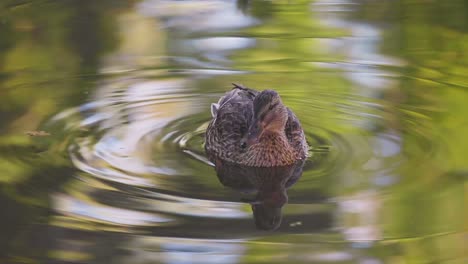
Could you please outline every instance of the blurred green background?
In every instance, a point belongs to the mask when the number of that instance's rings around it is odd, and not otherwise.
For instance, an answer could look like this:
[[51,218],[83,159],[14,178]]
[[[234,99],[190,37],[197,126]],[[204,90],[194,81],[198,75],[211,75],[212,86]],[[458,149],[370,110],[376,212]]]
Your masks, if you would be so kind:
[[[69,130],[63,123],[50,123],[51,118],[72,108],[96,101],[103,82],[118,82],[119,78],[145,78],[157,80],[184,80],[188,89],[202,99],[192,120],[209,121],[209,104],[236,82],[261,89],[270,87],[278,90],[286,103],[299,117],[308,135],[314,153],[310,162],[320,165],[304,172],[304,180],[294,187],[297,199],[306,199],[311,190],[319,190],[331,198],[339,216],[333,226],[346,229],[363,220],[377,226],[376,244],[361,252],[360,258],[339,263],[360,263],[367,255],[384,263],[463,263],[467,250],[464,236],[468,225],[466,214],[468,157],[468,33],[468,3],[462,0],[440,1],[414,0],[382,1],[356,0],[331,4],[326,1],[251,1],[245,0],[233,1],[233,12],[254,22],[242,27],[210,27],[190,22],[190,16],[205,9],[219,11],[209,4],[223,1],[92,1],[67,0],[63,1],[21,1],[5,0],[0,3],[0,169],[0,260],[6,263],[42,263],[48,260],[99,263],[95,253],[87,252],[84,257],[78,253],[50,251],[47,240],[54,236],[47,228],[56,216],[50,196],[69,187],[79,170],[70,160],[69,145],[89,130]],[[307,238],[282,232],[258,238],[259,243],[250,242],[238,263],[276,263],[282,249],[266,243],[295,240],[298,246],[287,249],[288,256],[309,251]],[[377,201],[375,214],[347,213],[346,200],[360,200],[363,193],[366,199]],[[389,146],[380,146],[379,135],[393,135],[398,152],[386,155]],[[223,45],[229,46],[229,37],[253,40],[254,44],[234,49],[223,49]],[[215,176],[201,182],[201,192],[211,193],[219,184]],[[191,164],[192,173],[213,173],[205,164]],[[351,239],[344,233],[333,247],[340,252]],[[195,40],[214,38],[228,39],[204,46]],[[46,130],[51,136],[27,136],[25,132]],[[85,114],[71,116],[66,122],[75,124],[85,118]],[[156,14],[145,13],[145,6],[154,6]],[[227,16],[225,21],[214,19],[219,25],[233,23]],[[98,235],[105,231],[95,226],[89,231]],[[312,235],[314,243],[320,244],[320,236]],[[216,69],[220,74],[205,73]],[[234,76],[223,71],[237,72]],[[217,230],[213,237],[224,231]]]

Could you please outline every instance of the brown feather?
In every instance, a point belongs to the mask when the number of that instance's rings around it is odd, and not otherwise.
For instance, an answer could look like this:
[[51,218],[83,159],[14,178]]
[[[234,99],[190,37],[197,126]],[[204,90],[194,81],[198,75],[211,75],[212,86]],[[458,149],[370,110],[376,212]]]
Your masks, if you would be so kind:
[[234,84],[234,88],[223,96],[218,102],[219,107],[211,122],[209,123],[205,137],[205,149],[210,160],[218,159],[243,165],[258,167],[268,167],[289,165],[307,157],[308,146],[300,122],[291,110],[287,109],[288,114],[286,123],[284,129],[281,133],[272,133],[268,132],[261,136],[257,144],[245,147],[244,141],[249,128],[254,120],[254,101],[260,92],[240,85]]

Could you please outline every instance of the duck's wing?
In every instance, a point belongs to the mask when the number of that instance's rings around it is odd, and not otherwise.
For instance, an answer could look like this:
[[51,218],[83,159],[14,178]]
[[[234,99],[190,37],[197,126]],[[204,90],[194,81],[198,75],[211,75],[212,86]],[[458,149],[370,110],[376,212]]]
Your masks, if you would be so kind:
[[210,123],[207,130],[205,147],[208,152],[217,156],[227,161],[234,161],[236,155],[240,155],[242,152],[240,141],[247,132],[250,123],[253,115],[253,100],[258,92],[251,89],[239,86],[235,86],[232,90],[226,93],[217,103],[212,105],[212,109],[213,119]]
[[305,157],[307,156],[308,150],[308,146],[303,129],[298,119],[292,111],[288,108],[288,120],[285,127],[285,132],[291,146],[298,152]]
[[253,112],[253,101],[258,92],[254,90],[241,86],[236,85],[233,89],[225,94],[218,102],[212,106],[213,111],[211,111],[215,113],[215,125],[219,127],[220,126],[226,127],[231,125],[250,122]]

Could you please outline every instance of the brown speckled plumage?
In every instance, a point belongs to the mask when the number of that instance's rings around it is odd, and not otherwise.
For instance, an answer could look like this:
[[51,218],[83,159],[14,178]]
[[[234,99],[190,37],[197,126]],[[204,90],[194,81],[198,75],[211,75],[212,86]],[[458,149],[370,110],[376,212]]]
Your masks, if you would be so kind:
[[[287,120],[280,129],[278,133],[269,131],[262,134],[258,139],[258,143],[245,147],[245,141],[250,128],[255,119],[259,120],[265,116],[272,107],[277,107],[276,104],[269,102],[271,93],[279,98],[276,92],[269,90],[260,92],[235,84],[233,89],[225,94],[212,108],[213,118],[207,129],[205,140],[205,149],[210,160],[219,159],[243,165],[257,167],[264,167],[283,166],[293,164],[298,160],[307,158],[308,146],[300,122],[291,110],[284,107],[280,101],[285,116],[287,110]],[[263,108],[264,111],[258,110]]]

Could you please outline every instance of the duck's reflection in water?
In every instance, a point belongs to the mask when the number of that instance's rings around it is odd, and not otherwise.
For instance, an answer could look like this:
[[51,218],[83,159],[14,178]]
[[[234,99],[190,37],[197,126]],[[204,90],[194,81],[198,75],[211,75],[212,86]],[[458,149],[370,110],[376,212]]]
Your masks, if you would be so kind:
[[265,230],[275,230],[281,225],[282,217],[282,207],[288,202],[287,189],[297,182],[297,180],[301,177],[304,164],[303,159],[292,165],[277,167],[249,167],[217,160],[215,164],[215,168],[218,178],[222,184],[246,194],[255,193],[254,198],[242,198],[241,200],[251,204],[256,227]]

